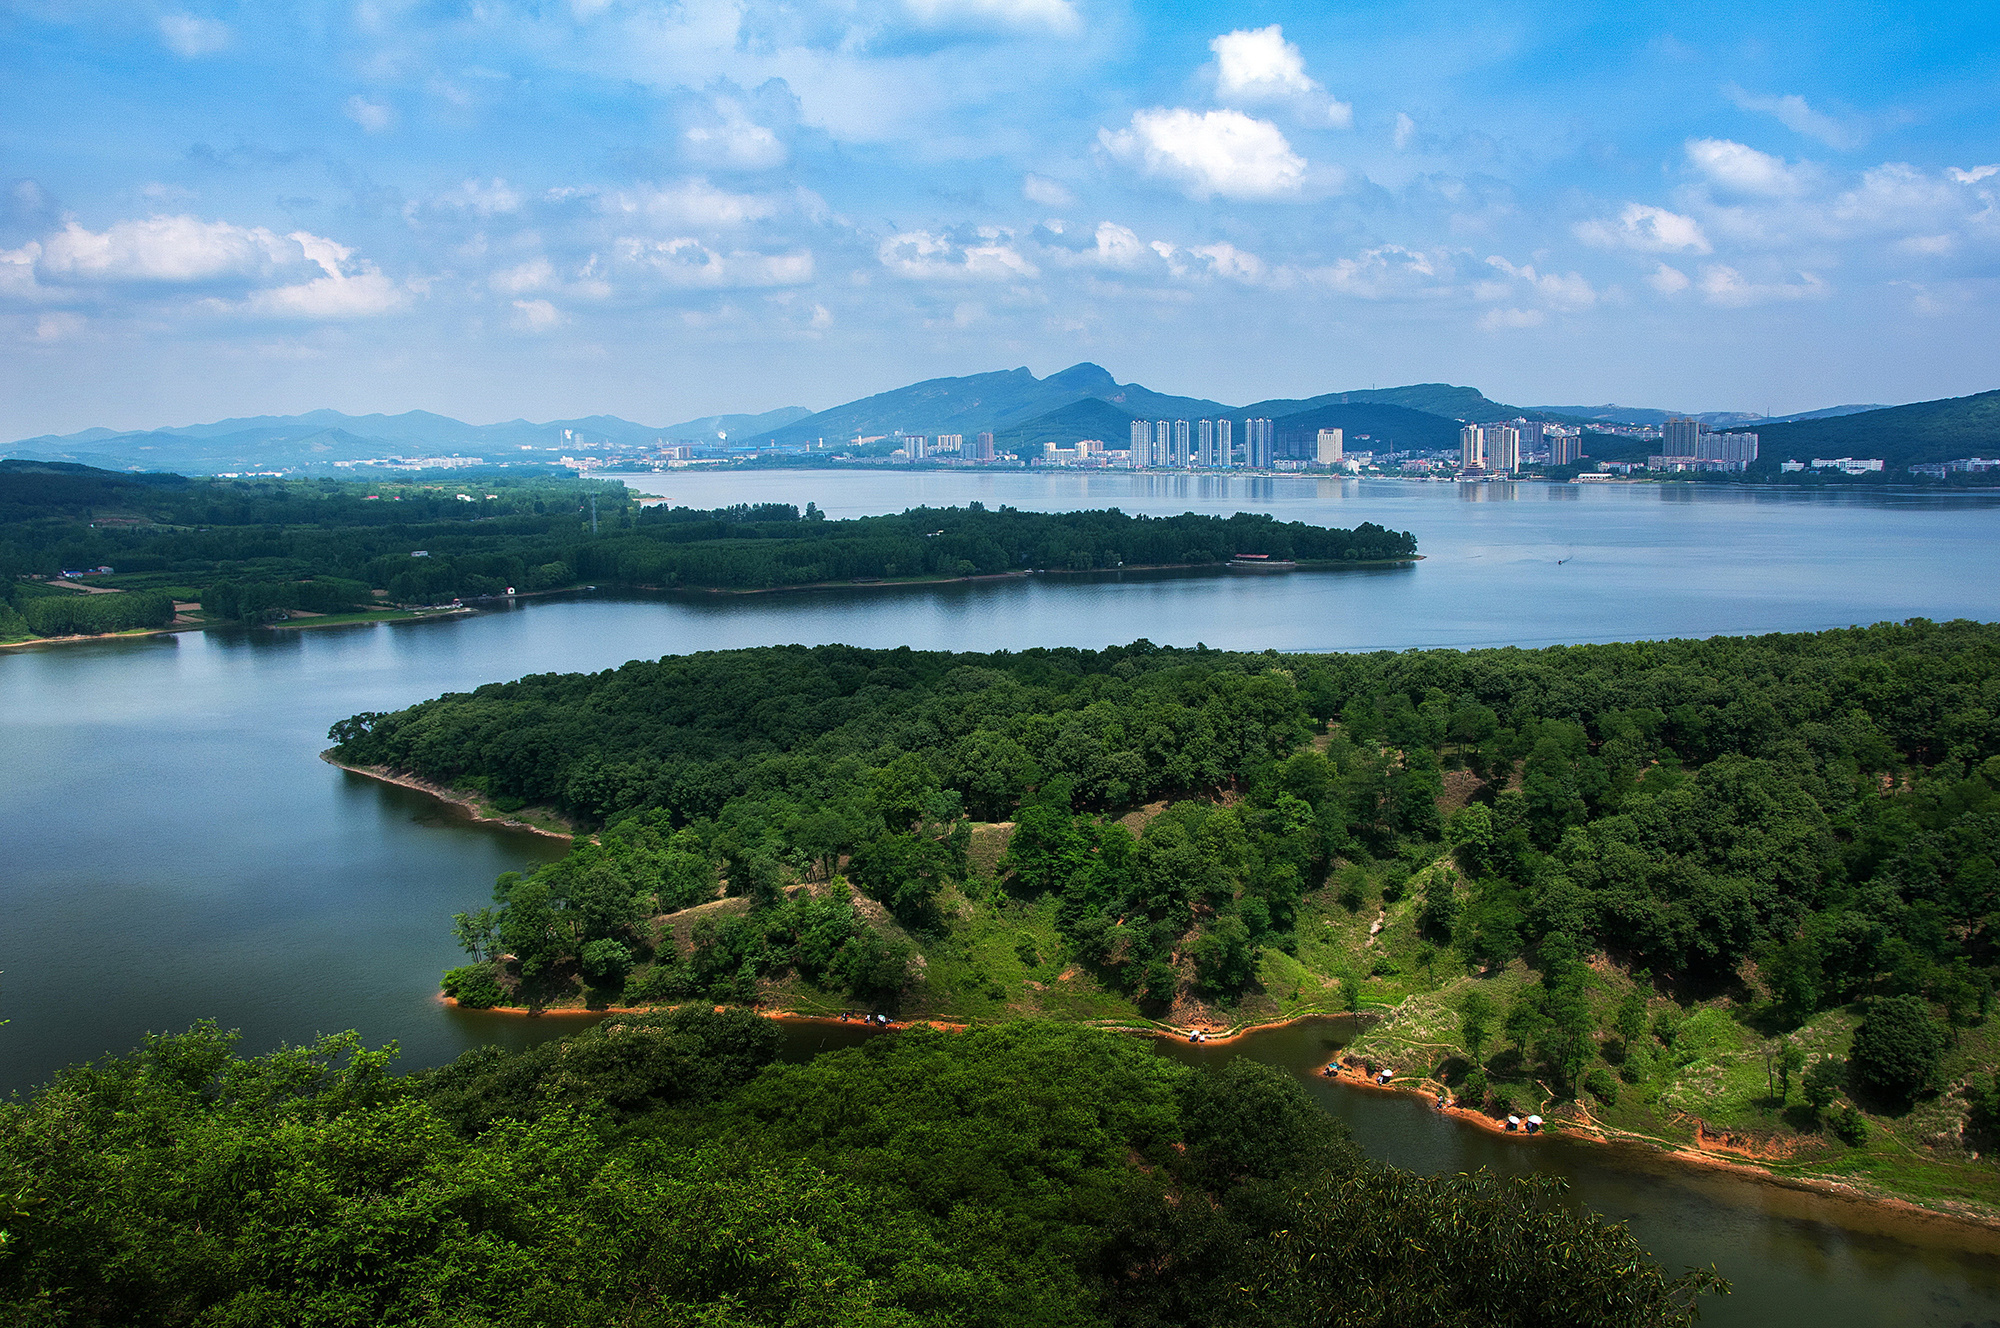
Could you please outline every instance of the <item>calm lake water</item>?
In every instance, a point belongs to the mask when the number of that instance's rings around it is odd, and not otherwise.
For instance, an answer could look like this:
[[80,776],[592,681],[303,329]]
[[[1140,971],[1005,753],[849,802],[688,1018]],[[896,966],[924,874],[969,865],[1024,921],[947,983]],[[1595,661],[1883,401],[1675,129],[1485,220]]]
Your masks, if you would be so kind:
[[[564,1031],[564,1021],[447,1012],[434,1001],[436,974],[457,960],[448,917],[487,900],[494,875],[560,854],[561,842],[469,823],[424,797],[341,772],[315,759],[335,719],[532,672],[600,669],[673,652],[795,642],[974,650],[1152,641],[1237,648],[1342,649],[1518,644],[1807,629],[1912,617],[2000,618],[1993,575],[1997,498],[1810,495],[1683,486],[1606,488],[1173,477],[775,472],[638,477],[633,483],[690,505],[812,500],[834,516],[977,501],[1048,510],[1110,506],[1153,513],[1253,510],[1338,526],[1367,520],[1417,533],[1427,560],[1406,569],[1254,576],[1142,573],[750,596],[568,596],[445,621],[318,630],[215,632],[0,652],[0,1018],[0,1092],[27,1089],[59,1068],[208,1016],[241,1031],[248,1051],[354,1027],[370,1042],[398,1041],[407,1065],[435,1064],[480,1041],[522,1043]],[[1740,1287],[1708,1323],[2000,1323],[2000,1264],[1985,1237],[1889,1219],[1862,1208],[1670,1166],[1647,1154],[1497,1138],[1440,1119],[1417,1104],[1312,1079],[1337,1026],[1278,1030],[1217,1054],[1254,1054],[1302,1075],[1376,1157],[1423,1169],[1546,1167],[1572,1177],[1582,1202],[1623,1219],[1670,1265],[1713,1262]],[[798,1032],[794,1055],[840,1035]]]

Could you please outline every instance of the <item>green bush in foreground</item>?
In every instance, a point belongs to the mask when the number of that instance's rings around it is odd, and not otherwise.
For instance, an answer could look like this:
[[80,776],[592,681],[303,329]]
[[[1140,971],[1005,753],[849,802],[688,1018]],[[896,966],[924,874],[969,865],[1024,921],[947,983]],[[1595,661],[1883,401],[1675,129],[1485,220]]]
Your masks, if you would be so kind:
[[880,1326],[1125,1325],[1685,1325],[1710,1276],[1667,1279],[1623,1230],[1562,1206],[1550,1183],[1413,1175],[1367,1165],[1291,1077],[1242,1061],[1209,1073],[1160,1057],[1149,1043],[1078,1028],[1024,1022],[952,1036],[919,1029],[796,1065],[773,1064],[779,1032],[768,1019],[704,1009],[620,1020],[520,1054],[486,1047],[428,1075],[390,1076],[391,1050],[367,1051],[351,1033],[246,1061],[212,1024],[64,1074],[28,1101],[0,1108],[0,1320],[16,1325],[217,1324]]

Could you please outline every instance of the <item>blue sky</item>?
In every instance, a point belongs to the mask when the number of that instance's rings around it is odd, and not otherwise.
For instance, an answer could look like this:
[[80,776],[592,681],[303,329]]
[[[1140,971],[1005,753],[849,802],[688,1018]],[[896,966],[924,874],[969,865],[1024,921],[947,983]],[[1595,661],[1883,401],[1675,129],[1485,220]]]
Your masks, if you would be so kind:
[[0,437],[311,409],[434,410],[477,421],[613,413],[653,423],[791,404],[820,407],[925,377],[1026,365],[1041,375],[1087,358],[1157,389],[1234,401],[1419,381],[1469,383],[1515,404],[1619,403],[1783,412],[1854,401],[1902,401],[2000,388],[2000,6],[1989,4],[1353,4],[1142,7],[1101,0],[871,0],[660,4],[650,0],[373,0],[323,4],[4,0],[0,29]]

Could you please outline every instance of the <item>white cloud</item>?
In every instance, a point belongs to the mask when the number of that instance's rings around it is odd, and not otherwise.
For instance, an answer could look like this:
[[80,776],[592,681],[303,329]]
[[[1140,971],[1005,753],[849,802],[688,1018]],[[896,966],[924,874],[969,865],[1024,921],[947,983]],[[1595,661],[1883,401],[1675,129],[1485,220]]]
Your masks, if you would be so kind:
[[1539,273],[1532,264],[1517,267],[1503,257],[1495,256],[1487,258],[1488,265],[1529,286],[1550,306],[1563,310],[1579,310],[1594,305],[1598,299],[1597,293],[1579,273]]
[[998,234],[981,236],[981,242],[963,246],[946,237],[920,231],[902,233],[883,241],[878,248],[878,260],[894,274],[918,280],[1018,280],[1038,277],[1038,269]]
[[61,311],[53,311],[41,315],[36,322],[34,336],[37,341],[48,343],[72,339],[81,333],[86,327],[86,320],[79,314]]
[[608,209],[665,223],[671,226],[716,229],[735,227],[772,218],[781,210],[781,200],[774,196],[737,193],[718,189],[704,179],[694,178],[672,185],[647,187],[614,195],[607,202]]
[[1922,258],[1947,257],[1957,249],[1957,238],[1947,234],[1904,237],[1892,246],[1898,252],[1907,256]]
[[1364,251],[1359,255],[1301,274],[1311,281],[1343,293],[1366,299],[1387,299],[1432,296],[1445,292],[1449,277],[1445,264],[1424,253],[1390,243]]
[[784,164],[789,154],[786,145],[772,129],[752,118],[740,101],[730,97],[717,97],[713,104],[714,118],[712,122],[693,126],[684,131],[683,138],[689,156],[702,164],[739,170],[764,170]]
[[1403,112],[1397,112],[1393,134],[1393,145],[1397,151],[1406,150],[1416,133],[1416,124],[1412,117]]
[[1496,308],[1487,311],[1481,318],[1479,325],[1483,331],[1519,330],[1539,326],[1547,319],[1542,310],[1510,308],[1504,309]]
[[509,324],[518,330],[534,333],[543,333],[552,331],[567,321],[563,314],[547,299],[519,300],[511,302],[516,312]]
[[1662,261],[1653,273],[1644,278],[1651,287],[1663,295],[1675,295],[1687,289],[1690,285],[1690,279],[1680,270]]
[[166,13],[157,18],[161,41],[171,50],[182,57],[191,59],[214,53],[228,47],[232,34],[227,25],[219,21],[182,13]]
[[1690,164],[1713,183],[1738,192],[1772,197],[1793,196],[1804,192],[1811,185],[1811,168],[1790,166],[1782,159],[1730,140],[1704,138],[1687,140],[1684,146]]
[[284,274],[310,263],[323,274],[313,279],[255,289],[240,301],[206,300],[203,306],[218,312],[294,318],[329,319],[374,316],[402,306],[406,294],[397,284],[332,240],[302,230],[280,237],[265,228],[246,228],[184,216],[162,216],[118,223],[94,233],[72,221],[37,248],[40,271],[62,283],[186,285],[219,281],[284,280]]
[[1058,181],[1030,172],[1023,178],[1022,193],[1026,200],[1049,207],[1067,207],[1075,202],[1074,194]]
[[1080,27],[1079,15],[1070,0],[905,0],[906,9],[915,20],[926,26],[936,27],[966,24],[1007,28],[1040,28],[1062,34],[1072,33]]
[[517,294],[544,289],[555,283],[554,268],[546,258],[539,257],[493,274],[488,279],[489,285],[499,293]]
[[1703,296],[1709,303],[1726,307],[1739,307],[1779,301],[1822,298],[1832,293],[1826,283],[1810,272],[1800,272],[1798,282],[1756,283],[1745,279],[1736,268],[1720,264],[1711,264],[1701,267],[1699,286]]
[[521,195],[503,179],[496,177],[489,181],[467,179],[456,193],[444,196],[440,201],[443,205],[463,209],[484,217],[513,213],[519,210],[523,201]]
[[1947,172],[1954,181],[1961,184],[1973,184],[1996,175],[2000,175],[2000,165],[1990,164],[1974,167],[1970,169],[1948,168]]
[[1585,242],[1607,248],[1625,247],[1644,252],[1665,252],[1688,251],[1705,254],[1713,250],[1699,223],[1693,218],[1653,206],[1630,202],[1624,206],[1616,222],[1595,219],[1580,223],[1573,232]]
[[810,250],[771,254],[740,250],[722,253],[689,236],[660,241],[624,236],[615,243],[619,259],[640,266],[675,288],[727,289],[760,288],[802,285],[811,282],[816,267]]
[[1816,139],[1836,149],[1846,149],[1859,146],[1865,139],[1865,134],[1815,110],[1800,95],[1766,96],[1753,94],[1731,82],[1723,88],[1724,94],[1742,109],[1769,114],[1796,133]]
[[1256,285],[1265,281],[1268,274],[1267,265],[1257,254],[1241,250],[1225,241],[1212,244],[1194,247],[1186,251],[1191,255],[1206,259],[1213,275],[1248,285]]
[[1216,195],[1237,198],[1262,198],[1297,193],[1308,163],[1294,151],[1275,125],[1230,109],[1200,113],[1184,108],[1140,111],[1134,114],[1129,131],[1100,130],[1100,142],[1112,156],[1142,169],[1144,173],[1176,182],[1197,200]]
[[1286,100],[1310,105],[1334,127],[1351,128],[1353,121],[1352,106],[1325,95],[1322,85],[1307,75],[1303,55],[1296,45],[1285,40],[1280,24],[1260,29],[1240,29],[1214,38],[1209,45],[1216,57],[1217,96],[1224,101],[1254,101]]
[[268,316],[322,320],[368,317],[388,313],[404,304],[404,294],[398,286],[366,262],[354,262],[352,251],[330,240],[300,230],[286,237],[301,246],[307,258],[319,266],[325,275],[308,282],[254,292],[242,307],[244,312]]
[[41,286],[37,279],[36,268],[42,249],[40,243],[31,242],[16,250],[0,250],[0,299],[15,300],[42,300],[56,294]]
[[1320,85],[1306,75],[1304,60],[1298,47],[1284,39],[1280,24],[1258,30],[1235,30],[1212,40],[1209,47],[1217,57],[1218,90],[1227,97],[1285,97],[1318,91]]
[[302,260],[303,252],[265,228],[243,228],[224,222],[206,222],[191,216],[181,215],[117,222],[102,232],[91,232],[72,220],[42,245],[39,267],[45,275],[71,281],[191,283],[229,276],[249,276]]
[[344,105],[344,114],[367,133],[380,133],[392,128],[395,122],[395,113],[390,105],[371,102],[357,94],[349,98]]
[[1098,226],[1094,234],[1095,254],[1100,262],[1112,267],[1131,267],[1142,261],[1147,251],[1134,230],[1119,224],[1107,221]]

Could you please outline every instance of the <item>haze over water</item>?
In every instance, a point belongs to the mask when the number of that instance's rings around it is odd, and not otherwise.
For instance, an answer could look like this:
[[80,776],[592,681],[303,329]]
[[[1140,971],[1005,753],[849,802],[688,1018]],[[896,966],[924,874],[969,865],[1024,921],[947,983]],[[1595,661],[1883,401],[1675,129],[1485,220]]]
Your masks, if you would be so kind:
[[[334,720],[533,672],[611,668],[634,657],[791,641],[972,650],[1152,641],[1249,649],[1346,649],[1519,644],[1808,629],[1911,617],[2000,617],[1992,575],[1996,498],[1820,495],[1681,486],[1602,489],[1104,475],[677,472],[633,481],[688,505],[812,500],[834,517],[971,501],[1052,510],[1101,505],[1154,513],[1253,510],[1334,526],[1368,521],[1416,532],[1427,560],[1409,568],[1263,576],[1139,573],[762,595],[570,596],[449,621],[313,631],[232,631],[0,652],[0,821],[8,828],[0,901],[0,1089],[25,1090],[58,1068],[207,1016],[243,1031],[247,1052],[353,1026],[371,1043],[399,1040],[407,1067],[434,1064],[479,1041],[538,1039],[574,1025],[446,1012],[433,1000],[438,972],[456,961],[449,915],[486,902],[495,874],[561,853],[560,842],[464,823],[423,797],[346,774],[315,759]],[[1744,1291],[1708,1310],[1706,1323],[1959,1323],[2000,1318],[2000,1268],[1958,1231],[1927,1232],[1809,1198],[1556,1141],[1530,1152],[1442,1122],[1416,1104],[1315,1085],[1323,1101],[1351,1122],[1372,1155],[1428,1169],[1491,1165],[1561,1170],[1594,1208],[1624,1218],[1670,1264],[1715,1261]],[[1249,1050],[1306,1075],[1327,1047],[1321,1032],[1261,1039]]]

